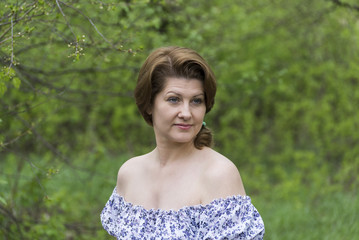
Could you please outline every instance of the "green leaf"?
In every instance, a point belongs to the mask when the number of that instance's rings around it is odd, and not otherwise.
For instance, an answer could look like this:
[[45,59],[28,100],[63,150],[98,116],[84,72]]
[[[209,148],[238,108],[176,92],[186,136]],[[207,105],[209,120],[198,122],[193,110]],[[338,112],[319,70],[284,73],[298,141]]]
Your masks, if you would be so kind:
[[4,82],[0,82],[0,97],[4,95],[7,90],[7,88]]
[[5,204],[3,205],[7,205],[7,204],[6,200],[2,197],[0,195],[0,203]]
[[18,77],[14,77],[12,80],[12,82],[13,86],[17,89],[19,89],[21,82],[21,81]]

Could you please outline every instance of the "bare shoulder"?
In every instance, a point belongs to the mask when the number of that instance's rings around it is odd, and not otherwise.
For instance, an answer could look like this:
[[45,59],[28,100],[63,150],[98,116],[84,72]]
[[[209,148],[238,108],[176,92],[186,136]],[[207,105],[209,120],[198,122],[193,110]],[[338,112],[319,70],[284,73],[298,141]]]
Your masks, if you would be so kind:
[[226,157],[212,149],[205,149],[206,162],[203,174],[203,183],[205,191],[203,199],[204,199],[204,202],[209,202],[214,199],[219,198],[225,198],[229,196],[237,195],[241,195],[246,196],[245,191],[240,174],[237,168],[233,162]]
[[125,192],[128,187],[138,175],[140,175],[143,170],[143,163],[147,155],[144,155],[140,156],[134,157],[128,160],[124,163],[123,163],[118,172],[117,179],[117,183],[116,188],[117,186],[117,191],[120,195],[124,195]]

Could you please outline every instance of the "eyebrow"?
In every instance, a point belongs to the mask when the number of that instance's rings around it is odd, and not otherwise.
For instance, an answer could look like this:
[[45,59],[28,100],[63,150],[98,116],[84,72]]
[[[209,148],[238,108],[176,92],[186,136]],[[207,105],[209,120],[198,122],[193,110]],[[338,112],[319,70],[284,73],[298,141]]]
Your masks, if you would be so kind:
[[[171,94],[182,95],[182,94],[175,91],[170,91],[165,94],[166,95]],[[197,94],[192,97],[195,97],[203,95],[204,96],[205,95],[202,91],[202,93]]]

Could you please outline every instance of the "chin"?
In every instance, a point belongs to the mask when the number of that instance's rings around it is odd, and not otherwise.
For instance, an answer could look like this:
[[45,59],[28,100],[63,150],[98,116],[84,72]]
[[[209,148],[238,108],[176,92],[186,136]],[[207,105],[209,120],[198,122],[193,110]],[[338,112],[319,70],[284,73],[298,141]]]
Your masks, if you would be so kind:
[[188,137],[184,138],[173,138],[172,141],[178,143],[183,144],[193,142],[194,138],[195,137],[189,138],[191,137]]

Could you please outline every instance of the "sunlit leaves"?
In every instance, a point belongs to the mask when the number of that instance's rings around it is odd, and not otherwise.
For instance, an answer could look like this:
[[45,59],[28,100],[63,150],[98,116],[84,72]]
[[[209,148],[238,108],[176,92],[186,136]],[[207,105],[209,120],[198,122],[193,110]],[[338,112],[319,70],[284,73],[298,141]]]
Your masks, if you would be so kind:
[[10,83],[12,85],[9,87],[15,87],[13,88],[19,89],[21,82],[21,80],[17,77],[14,69],[12,68],[6,67],[2,67],[0,73],[0,97],[2,97],[5,93],[7,90],[9,86]]

